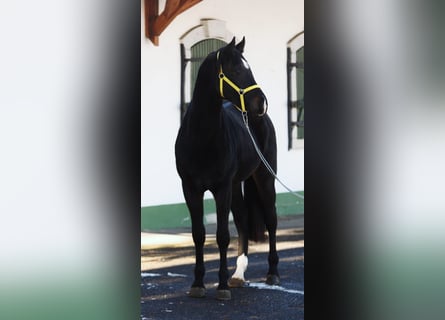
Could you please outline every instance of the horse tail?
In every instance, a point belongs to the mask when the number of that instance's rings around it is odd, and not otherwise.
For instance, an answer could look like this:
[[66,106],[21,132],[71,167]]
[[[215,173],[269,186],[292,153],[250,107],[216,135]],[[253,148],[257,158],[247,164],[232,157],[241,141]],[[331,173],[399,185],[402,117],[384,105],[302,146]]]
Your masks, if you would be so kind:
[[248,222],[249,232],[248,239],[257,242],[262,242],[266,240],[265,231],[265,219],[264,212],[263,208],[261,204],[262,202],[260,198],[258,190],[254,180],[251,176],[244,183],[244,197],[248,213]]

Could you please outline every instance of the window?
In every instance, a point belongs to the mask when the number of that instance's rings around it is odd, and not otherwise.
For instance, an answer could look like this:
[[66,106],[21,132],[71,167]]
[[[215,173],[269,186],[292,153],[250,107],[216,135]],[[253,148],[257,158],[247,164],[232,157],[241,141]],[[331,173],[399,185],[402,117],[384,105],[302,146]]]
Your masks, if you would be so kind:
[[202,62],[210,52],[215,51],[224,46],[232,39],[233,35],[226,30],[225,23],[224,21],[216,20],[202,20],[200,25],[190,30],[180,38],[181,60],[181,92],[180,115],[181,122],[191,100],[198,71]]
[[207,39],[197,43],[191,47],[191,75],[190,82],[191,86],[190,95],[194,94],[193,93],[194,87],[199,69],[202,62],[207,56],[211,52],[215,51],[226,45],[227,43],[221,40],[215,39]]
[[298,34],[288,42],[287,53],[287,76],[288,98],[288,150],[304,147],[304,31]]

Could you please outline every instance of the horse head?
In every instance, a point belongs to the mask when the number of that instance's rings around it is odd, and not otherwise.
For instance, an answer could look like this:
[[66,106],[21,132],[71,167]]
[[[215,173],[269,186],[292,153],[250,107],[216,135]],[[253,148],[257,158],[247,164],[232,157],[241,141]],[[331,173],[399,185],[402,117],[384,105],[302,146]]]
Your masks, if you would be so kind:
[[267,111],[267,100],[264,94],[254,79],[251,69],[247,61],[243,56],[245,41],[245,37],[237,44],[235,44],[235,36],[231,42],[216,53],[216,60],[218,71],[217,89],[221,97],[228,100],[234,104],[240,111],[259,116],[263,116]]

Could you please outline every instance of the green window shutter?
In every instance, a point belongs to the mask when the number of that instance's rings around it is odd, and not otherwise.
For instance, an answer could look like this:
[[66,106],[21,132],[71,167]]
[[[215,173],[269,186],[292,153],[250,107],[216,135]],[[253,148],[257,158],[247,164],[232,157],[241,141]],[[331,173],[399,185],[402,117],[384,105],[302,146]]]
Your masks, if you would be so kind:
[[207,56],[210,53],[217,50],[226,45],[224,41],[217,39],[207,39],[202,41],[198,42],[191,47],[191,60],[190,73],[191,77],[190,81],[191,85],[191,96],[193,92],[199,68],[202,62]]
[[297,88],[297,127],[298,125],[297,134],[297,139],[304,139],[304,47],[302,47],[296,52],[297,58],[297,79],[296,84]]

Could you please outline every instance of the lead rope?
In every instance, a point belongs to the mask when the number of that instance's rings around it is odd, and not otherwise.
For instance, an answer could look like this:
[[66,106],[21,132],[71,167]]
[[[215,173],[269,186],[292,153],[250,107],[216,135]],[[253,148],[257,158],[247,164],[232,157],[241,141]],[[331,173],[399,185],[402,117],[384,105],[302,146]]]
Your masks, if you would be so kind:
[[299,198],[304,200],[304,196],[301,195],[293,191],[282,182],[278,177],[261,152],[257,144],[256,143],[254,138],[250,130],[248,123],[248,119],[247,112],[242,112],[242,115],[243,121],[246,127],[250,137],[252,141],[256,151],[261,160],[267,169],[282,186],[292,194]]

